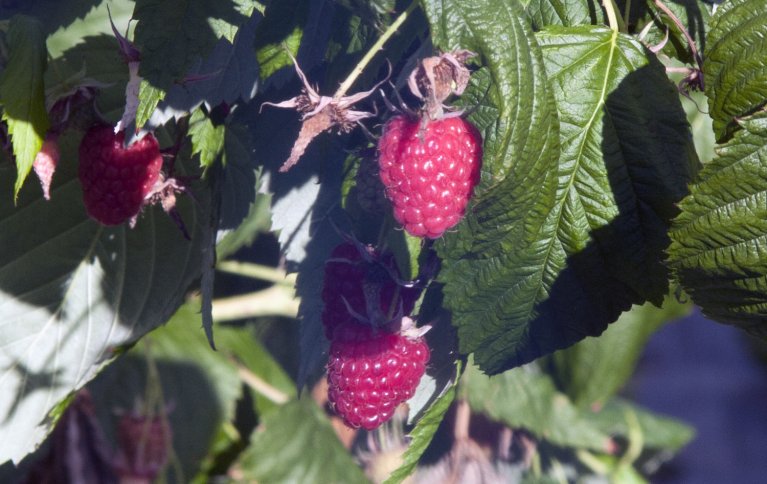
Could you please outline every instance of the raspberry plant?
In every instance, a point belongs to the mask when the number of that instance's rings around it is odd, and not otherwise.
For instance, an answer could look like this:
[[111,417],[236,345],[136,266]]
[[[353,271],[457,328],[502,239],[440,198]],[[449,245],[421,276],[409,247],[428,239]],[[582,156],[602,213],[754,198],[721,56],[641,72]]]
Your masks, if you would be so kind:
[[[506,482],[590,478],[629,483],[647,478],[658,458],[676,453],[691,437],[691,429],[619,396],[653,330],[698,306],[707,317],[764,339],[767,301],[767,229],[766,0],[725,0],[719,5],[702,2],[557,0],[283,1],[31,0],[0,5],[0,242],[0,435],[0,481],[61,475],[73,481],[109,480],[124,471],[126,450],[158,445],[150,476],[176,482],[205,482],[219,477],[264,482],[356,482],[478,475]],[[140,433],[115,412],[151,401]],[[393,362],[396,385],[373,369],[382,361]],[[444,161],[433,179],[416,176]],[[497,437],[491,447],[475,436],[481,433]],[[98,143],[86,133],[101,125]],[[444,166],[459,166],[460,181]],[[130,156],[148,145],[150,156]]]

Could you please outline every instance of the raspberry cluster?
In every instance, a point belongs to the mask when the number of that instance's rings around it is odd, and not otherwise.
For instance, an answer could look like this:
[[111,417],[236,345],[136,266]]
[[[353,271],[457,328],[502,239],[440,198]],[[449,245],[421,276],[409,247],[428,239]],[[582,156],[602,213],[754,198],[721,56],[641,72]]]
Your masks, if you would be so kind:
[[344,242],[335,248],[326,264],[322,297],[325,304],[322,316],[325,333],[331,343],[328,365],[329,401],[334,410],[351,427],[373,429],[391,418],[398,405],[412,397],[429,359],[429,349],[422,337],[415,333],[412,320],[401,315],[411,313],[419,290],[398,286],[396,265],[392,254],[380,254],[371,248]]

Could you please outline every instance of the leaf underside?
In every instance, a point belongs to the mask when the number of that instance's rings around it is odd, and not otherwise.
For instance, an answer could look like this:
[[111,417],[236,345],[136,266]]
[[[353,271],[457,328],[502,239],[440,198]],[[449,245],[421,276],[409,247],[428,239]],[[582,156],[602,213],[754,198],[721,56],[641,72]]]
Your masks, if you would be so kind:
[[[134,230],[125,225],[107,228],[87,218],[74,163],[65,163],[56,172],[50,202],[43,201],[37,187],[25,187],[20,194],[18,207],[0,206],[0,326],[0,381],[4,390],[0,396],[0,433],[16,437],[0,441],[0,462],[10,459],[18,461],[39,444],[50,429],[49,412],[65,397],[88,382],[120,349],[169,319],[182,300],[189,285],[199,275],[200,261],[199,230],[203,218],[195,208],[208,204],[205,194],[197,192],[195,205],[187,198],[179,199],[179,209],[193,241],[185,240],[176,226],[158,207],[144,210]],[[0,165],[1,189],[10,190],[10,165]],[[75,150],[66,139],[62,139],[62,159],[76,158]]]

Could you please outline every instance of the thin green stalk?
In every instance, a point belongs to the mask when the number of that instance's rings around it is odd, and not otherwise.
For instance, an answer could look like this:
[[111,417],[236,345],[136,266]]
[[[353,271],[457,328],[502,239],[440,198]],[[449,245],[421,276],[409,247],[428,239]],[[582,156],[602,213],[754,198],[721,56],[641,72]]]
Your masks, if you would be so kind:
[[220,271],[260,280],[282,285],[293,287],[296,281],[295,275],[289,274],[280,269],[268,266],[258,264],[236,261],[221,261],[216,265],[216,269]]
[[[629,24],[630,15],[630,11],[632,3],[632,1],[630,0],[626,0],[625,8],[624,9],[624,13],[623,17],[625,24]],[[625,33],[628,33],[627,29]]]
[[608,23],[611,29],[617,32],[625,32],[627,31],[625,22],[621,16],[617,15],[617,6],[613,0],[603,0],[603,5],[608,18]]
[[334,95],[334,99],[339,99],[345,95],[362,72],[372,59],[389,39],[399,28],[418,5],[418,1],[414,1],[387,29],[360,61],[345,80],[343,81]]

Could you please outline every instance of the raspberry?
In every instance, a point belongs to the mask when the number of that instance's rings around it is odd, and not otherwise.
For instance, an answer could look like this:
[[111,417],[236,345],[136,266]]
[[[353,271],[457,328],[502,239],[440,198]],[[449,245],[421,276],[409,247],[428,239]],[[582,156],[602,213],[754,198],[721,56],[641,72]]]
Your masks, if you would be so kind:
[[163,160],[159,148],[158,142],[152,134],[148,134],[125,149],[123,145],[125,135],[122,131],[116,134],[110,126],[103,125],[91,128],[84,137],[79,148],[79,177],[83,190],[84,204],[89,215],[104,225],[117,225],[138,215],[146,198],[159,178]]
[[448,229],[456,225],[464,215],[467,204],[479,179],[482,156],[482,139],[477,129],[467,121],[457,117],[429,121],[425,124],[420,120],[412,120],[404,116],[396,116],[387,123],[378,144],[379,154],[380,178],[386,188],[386,196],[393,203],[395,219],[412,235],[418,237],[438,238]]
[[327,378],[329,386],[328,397],[335,412],[351,427],[372,430],[391,418],[398,405],[412,397],[423,374],[430,355],[429,349],[422,337],[410,338],[401,334],[381,331],[359,323],[349,323],[339,327],[331,344]]
[[380,264],[364,259],[358,247],[351,243],[342,243],[333,250],[325,268],[322,296],[324,304],[322,319],[327,339],[333,339],[333,333],[339,325],[356,322],[357,318],[349,311],[349,307],[358,315],[373,318],[368,312],[365,292],[367,287],[369,298],[377,296],[381,315],[389,315],[392,311],[397,312],[401,304],[403,313],[408,313],[412,310],[420,292],[417,288],[400,287],[397,294],[397,283],[391,276],[386,268],[398,273],[394,257],[389,253],[379,255],[371,248],[366,248],[371,258],[380,262]]
[[158,415],[151,417],[139,414],[132,413],[121,415],[118,423],[117,438],[119,449],[115,463],[115,467],[122,477],[143,478],[148,482],[155,479],[168,460],[168,451],[172,438],[172,430],[164,419]]

